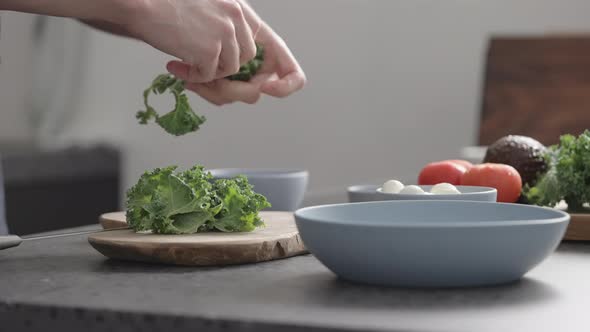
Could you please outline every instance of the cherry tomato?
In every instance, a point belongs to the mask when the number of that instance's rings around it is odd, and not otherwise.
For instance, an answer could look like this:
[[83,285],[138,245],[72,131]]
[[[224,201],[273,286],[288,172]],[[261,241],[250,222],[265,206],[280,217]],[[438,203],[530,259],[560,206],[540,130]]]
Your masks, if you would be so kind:
[[444,160],[447,162],[453,162],[463,166],[468,170],[473,167],[473,164],[470,162],[465,160],[453,159],[451,160]]
[[418,178],[418,185],[433,185],[444,182],[456,185],[460,183],[461,176],[468,170],[465,167],[454,162],[446,161],[440,161],[427,164],[421,171]]
[[520,175],[514,167],[504,164],[486,163],[473,166],[462,176],[460,184],[462,185],[475,186],[483,186],[496,188],[498,192],[498,202],[505,202],[512,203],[517,201],[520,196],[522,188],[522,180]]

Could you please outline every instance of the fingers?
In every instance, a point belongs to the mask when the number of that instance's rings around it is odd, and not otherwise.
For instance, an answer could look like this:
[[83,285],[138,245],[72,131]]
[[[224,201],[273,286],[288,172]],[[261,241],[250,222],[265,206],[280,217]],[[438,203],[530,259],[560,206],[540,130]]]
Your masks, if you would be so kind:
[[167,67],[166,65],[168,71],[175,76],[187,82],[200,83],[210,82],[216,78],[217,69],[219,65],[221,46],[207,56],[203,56],[198,60],[199,62],[191,65],[185,62],[175,60],[168,62]]
[[194,92],[209,102],[215,105],[220,106],[226,104],[231,103],[231,101],[225,98],[222,94],[218,93],[214,87],[209,86],[213,84],[204,84],[186,83],[185,88]]
[[[240,54],[239,45],[234,33],[234,37],[226,38],[222,41],[222,46],[217,69],[215,75],[214,79],[219,79],[235,73],[239,71],[240,63]],[[230,23],[233,31],[233,24]]]
[[232,81],[222,79],[212,82],[204,84],[198,84],[188,83],[184,86],[190,90],[195,92],[208,101],[218,106],[231,103],[238,101],[250,104],[256,103],[261,97],[260,87],[269,80],[277,79],[276,74],[260,74],[253,78],[250,82]]
[[294,72],[302,72],[302,71],[297,61],[292,53],[282,38],[275,33],[269,26],[268,29],[271,36],[273,42],[275,56],[277,64],[276,70],[280,77],[286,76]]
[[187,80],[189,71],[191,66],[187,64],[180,61],[174,60],[173,61],[169,61],[166,66],[167,71],[176,77],[182,80]]
[[261,85],[261,91],[266,94],[276,97],[285,97],[303,88],[307,80],[304,72],[286,44],[271,28],[265,25],[264,28],[265,36],[270,42],[272,46],[274,59],[268,59],[274,62],[274,70],[278,75],[278,79],[274,80],[270,80]]
[[204,54],[204,57],[197,64],[193,64],[189,67],[188,76],[186,81],[193,82],[208,82],[214,79],[218,68],[220,59],[220,55],[222,51],[222,46],[220,45],[214,49],[214,51],[210,54]]
[[236,39],[238,43],[240,53],[239,60],[240,66],[246,63],[255,57],[256,53],[256,47],[252,31],[244,15],[242,10],[239,17],[237,17],[234,23]]
[[187,82],[196,83],[204,83],[229,76],[238,72],[241,65],[246,63],[256,56],[256,47],[254,34],[260,27],[260,19],[244,0],[219,0],[205,3],[212,6],[203,19],[198,21],[186,20],[186,24],[196,22],[200,23],[195,27],[207,27],[207,34],[190,36],[191,28],[183,32],[188,34],[188,39],[185,43],[189,51],[182,55],[181,61],[173,61],[168,64],[168,69],[171,73]]
[[259,100],[260,96],[259,88],[249,83],[237,81],[222,80],[217,81],[213,84],[187,84],[185,87],[190,90],[195,92],[208,101],[219,106],[239,101],[250,104],[254,104]]
[[299,90],[302,89],[306,82],[306,78],[303,72],[295,71],[281,78],[274,80],[270,80],[261,85],[261,91],[266,94],[279,98],[286,97]]
[[237,73],[241,64],[245,63],[254,58],[256,52],[256,48],[253,36],[250,28],[245,18],[242,5],[236,0],[227,0],[218,2],[227,19],[226,23],[222,23],[222,34],[221,41],[222,47],[220,55],[219,64],[215,78],[218,79]]
[[255,41],[262,24],[262,21],[255,11],[254,11],[246,1],[240,0],[239,2],[241,6],[245,19],[251,31],[254,40]]

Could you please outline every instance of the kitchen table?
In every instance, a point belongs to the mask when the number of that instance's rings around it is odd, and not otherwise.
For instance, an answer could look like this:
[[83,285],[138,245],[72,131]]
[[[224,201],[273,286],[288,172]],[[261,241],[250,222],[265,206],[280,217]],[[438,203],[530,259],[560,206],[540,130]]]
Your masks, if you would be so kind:
[[386,288],[354,284],[340,280],[310,255],[251,265],[201,268],[157,265],[109,260],[89,246],[86,235],[24,243],[19,247],[0,251],[0,331],[85,331],[274,331],[519,331],[588,331],[588,306],[590,302],[590,243],[565,243],[546,261],[532,271],[522,281],[508,285],[482,288],[434,290]]

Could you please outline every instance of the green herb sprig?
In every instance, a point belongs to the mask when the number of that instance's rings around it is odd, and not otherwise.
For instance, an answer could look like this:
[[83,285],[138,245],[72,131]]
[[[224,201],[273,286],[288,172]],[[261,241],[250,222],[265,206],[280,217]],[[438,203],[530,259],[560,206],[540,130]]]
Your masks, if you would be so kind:
[[587,130],[577,137],[570,135],[564,135],[560,137],[560,143],[551,147],[545,156],[549,165],[548,170],[533,187],[524,187],[523,194],[527,201],[532,204],[548,206],[554,206],[563,200],[568,204],[568,209],[574,211],[583,209],[586,204],[590,203],[590,131]]
[[[143,101],[145,109],[137,112],[136,116],[140,124],[148,124],[152,119],[167,132],[173,135],[178,136],[184,135],[191,132],[197,131],[206,120],[204,116],[196,114],[190,106],[187,95],[185,93],[184,81],[176,78],[170,74],[160,74],[153,80],[151,84],[143,93]],[[239,72],[233,75],[228,76],[227,79],[237,81],[249,81],[258,71],[262,67],[264,60],[264,48],[258,44],[255,58],[240,67]],[[149,104],[149,97],[152,93],[157,95],[162,94],[168,90],[174,97],[175,104],[173,109],[169,112],[162,116]]]

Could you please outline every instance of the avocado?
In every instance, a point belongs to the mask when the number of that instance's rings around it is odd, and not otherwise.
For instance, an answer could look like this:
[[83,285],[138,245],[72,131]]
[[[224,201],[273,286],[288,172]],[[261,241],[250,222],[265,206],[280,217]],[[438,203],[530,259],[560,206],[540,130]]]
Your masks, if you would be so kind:
[[488,147],[486,154],[483,162],[507,164],[515,168],[519,173],[522,179],[523,185],[527,184],[533,186],[540,175],[545,173],[548,167],[547,163],[544,157],[548,148],[538,141],[530,137],[515,135],[509,135],[499,139]]

